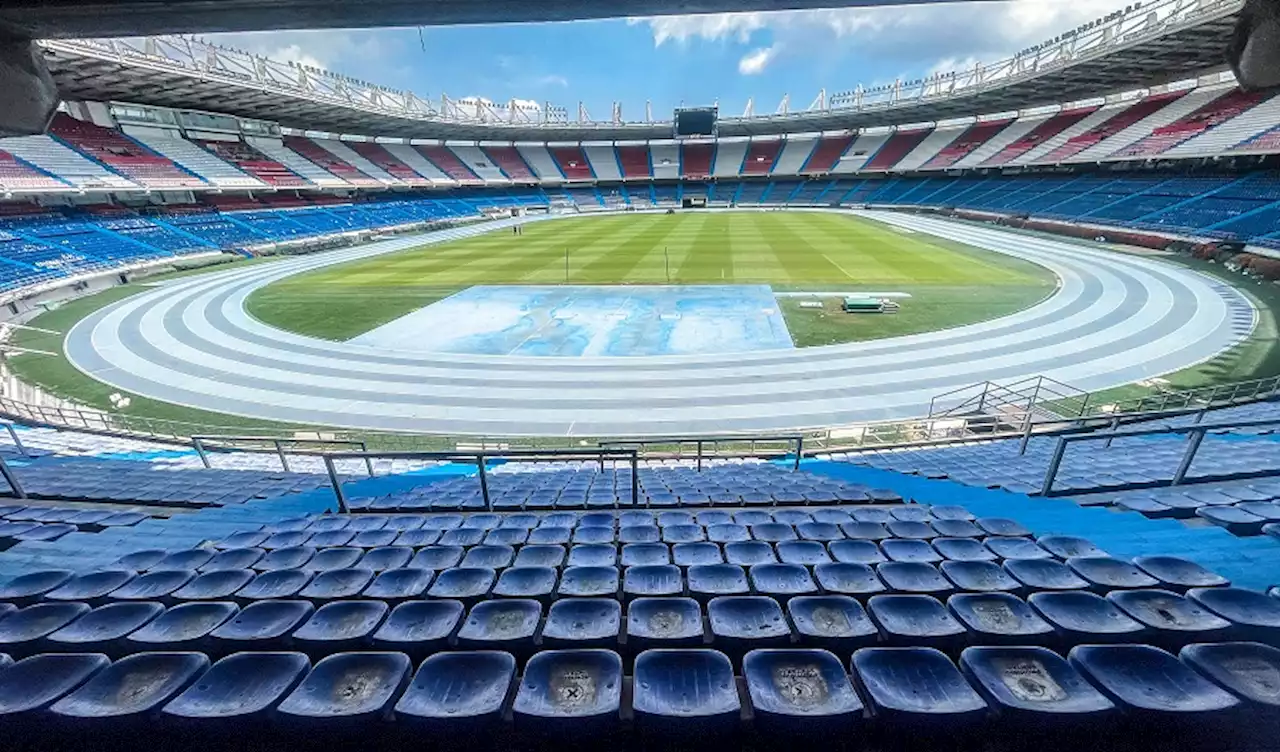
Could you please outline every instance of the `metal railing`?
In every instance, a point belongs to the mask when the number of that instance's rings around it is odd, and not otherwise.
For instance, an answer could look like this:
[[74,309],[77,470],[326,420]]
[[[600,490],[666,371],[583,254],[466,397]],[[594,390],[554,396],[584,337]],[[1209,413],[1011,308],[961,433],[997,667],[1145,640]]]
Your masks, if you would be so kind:
[[1052,487],[1065,456],[1068,444],[1090,441],[1106,441],[1109,447],[1112,439],[1167,434],[1188,434],[1189,441],[1169,485],[1174,486],[1182,484],[1198,452],[1206,433],[1210,431],[1280,425],[1280,418],[1237,421],[1228,421],[1208,424],[1200,423],[1179,427],[1167,426],[1103,433],[1088,433],[1060,436],[1050,459],[1040,490],[1041,496],[1052,496]]
[[562,450],[515,450],[488,452],[384,452],[374,451],[325,453],[321,455],[338,504],[339,512],[349,513],[349,507],[335,463],[339,459],[385,459],[426,460],[433,459],[453,462],[468,461],[475,464],[484,503],[487,510],[494,511],[489,489],[487,467],[488,461],[496,459],[508,460],[539,461],[592,460],[599,461],[602,471],[607,461],[627,461],[631,470],[631,503],[637,506],[639,497],[638,452],[634,449],[612,449],[601,447],[587,450],[570,449]]
[[[702,471],[706,446],[723,444],[747,445],[746,456],[755,457],[762,456],[758,444],[770,442],[785,442],[795,447],[793,451],[786,452],[785,457],[794,454],[793,470],[798,470],[804,450],[804,435],[751,436],[731,435],[710,435],[691,438],[687,437],[652,438],[621,440],[608,440],[597,442],[600,447],[631,447],[641,451],[650,446],[685,446],[691,444],[695,445],[696,470]],[[734,453],[731,449],[729,456],[744,456],[741,452]],[[726,456],[717,452],[711,456]]]
[[[263,436],[204,435],[191,437],[191,441],[205,468],[212,468],[208,455],[209,450],[251,453],[269,453],[273,450],[250,447],[236,447],[228,445],[245,442],[258,444],[265,443],[270,444],[279,458],[283,471],[292,472],[285,449],[286,444],[292,447],[313,445],[344,446],[356,447],[362,452],[369,451],[366,442],[358,440],[328,439],[322,438],[282,438]],[[306,456],[322,456],[325,452],[291,449],[290,454]],[[365,457],[365,464],[370,477],[375,476],[371,457]]]

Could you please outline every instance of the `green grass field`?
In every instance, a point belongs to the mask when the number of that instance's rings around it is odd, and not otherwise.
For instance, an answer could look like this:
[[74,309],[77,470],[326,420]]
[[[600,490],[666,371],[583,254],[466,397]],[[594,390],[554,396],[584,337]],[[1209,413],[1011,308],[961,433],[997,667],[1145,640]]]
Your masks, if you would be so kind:
[[810,346],[902,335],[979,322],[1025,309],[1051,294],[1057,282],[1050,272],[1029,262],[848,216],[811,212],[645,214],[569,219],[528,225],[522,236],[498,232],[341,265],[282,280],[256,291],[248,300],[247,311],[265,323],[302,334],[344,341],[475,284],[618,284],[769,283],[778,291],[858,291],[905,292],[912,295],[897,315],[849,315],[838,311],[838,299],[828,298],[824,309],[801,309],[796,298],[781,299],[781,309],[797,346]]

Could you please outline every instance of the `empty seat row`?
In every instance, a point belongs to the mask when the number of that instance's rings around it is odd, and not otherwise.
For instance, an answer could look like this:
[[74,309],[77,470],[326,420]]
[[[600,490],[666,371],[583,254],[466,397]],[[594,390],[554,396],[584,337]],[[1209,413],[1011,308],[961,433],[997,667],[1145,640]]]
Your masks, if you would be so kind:
[[486,599],[468,608],[459,600],[409,600],[394,607],[381,600],[338,600],[320,605],[301,599],[261,601],[241,608],[229,600],[189,603],[167,608],[156,602],[113,603],[93,608],[83,603],[36,604],[19,610],[8,604],[0,621],[0,650],[19,656],[51,651],[92,652],[121,655],[142,650],[198,650],[216,655],[247,649],[299,650],[316,657],[357,649],[392,649],[419,657],[450,648],[498,649],[525,656],[537,647],[627,647],[631,652],[654,647],[695,647],[711,643],[736,657],[751,649],[789,646],[795,642],[840,652],[880,644],[933,647],[955,653],[967,645],[1032,644],[1066,648],[1081,644],[1147,642],[1172,649],[1195,642],[1241,639],[1280,645],[1280,601],[1258,593],[1225,589],[1196,589],[1186,596],[1163,590],[1120,591],[1104,597],[1086,592],[1033,593],[1025,600],[1009,593],[961,593],[944,600],[924,595],[874,595],[863,603],[843,595],[801,596],[782,602],[765,596],[729,595],[699,601],[688,597],[643,597],[625,604],[613,598],[562,598],[549,606],[532,598]]
[[284,652],[241,652],[212,663],[199,652],[148,652],[112,662],[93,653],[34,656],[0,669],[0,726],[10,744],[66,741],[92,732],[145,731],[150,737],[230,734],[257,747],[273,741],[311,748],[356,742],[418,748],[459,745],[459,734],[470,748],[494,748],[503,734],[514,734],[520,746],[562,743],[608,749],[630,726],[644,745],[730,743],[741,733],[762,733],[779,744],[878,735],[917,747],[944,736],[949,746],[998,719],[983,748],[1025,749],[1027,732],[1049,723],[1053,729],[1088,732],[1100,747],[1135,730],[1125,724],[1158,722],[1164,735],[1178,733],[1179,749],[1187,749],[1187,732],[1205,732],[1205,722],[1230,720],[1226,730],[1214,729],[1218,749],[1237,749],[1260,733],[1264,741],[1279,703],[1272,687],[1258,681],[1258,672],[1280,673],[1280,651],[1250,642],[1189,645],[1178,656],[1146,645],[1098,645],[1073,648],[1065,658],[1045,648],[1022,646],[969,648],[958,662],[930,648],[865,648],[852,653],[849,663],[825,650],[755,650],[743,657],[740,678],[727,656],[714,650],[648,650],[636,656],[629,691],[621,657],[608,649],[555,650],[536,653],[519,673],[516,658],[500,650],[437,653],[419,664],[398,652],[339,653],[312,664],[304,654]]

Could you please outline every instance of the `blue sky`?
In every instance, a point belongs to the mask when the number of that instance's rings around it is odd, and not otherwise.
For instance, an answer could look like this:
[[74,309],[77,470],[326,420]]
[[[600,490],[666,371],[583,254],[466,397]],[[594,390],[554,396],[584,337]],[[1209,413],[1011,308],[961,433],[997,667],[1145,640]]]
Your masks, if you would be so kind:
[[580,100],[595,119],[608,119],[613,102],[621,102],[625,119],[641,119],[646,99],[652,101],[655,117],[666,117],[677,104],[704,105],[718,101],[723,115],[739,115],[752,97],[757,113],[772,112],[787,93],[793,109],[805,109],[824,86],[828,93],[944,71],[994,61],[1116,9],[1130,0],[1014,0],[1001,2],[764,13],[715,14],[568,23],[369,30],[344,30],[213,35],[209,39],[274,58],[307,63],[390,87],[409,89],[424,96],[482,97],[499,103],[515,99],[565,106],[573,116]]

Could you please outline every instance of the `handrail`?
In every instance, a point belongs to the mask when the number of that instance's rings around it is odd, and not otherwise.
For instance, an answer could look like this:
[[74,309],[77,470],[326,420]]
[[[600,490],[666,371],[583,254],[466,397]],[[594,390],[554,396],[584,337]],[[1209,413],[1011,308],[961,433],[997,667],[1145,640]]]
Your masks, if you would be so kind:
[[1257,427],[1280,424],[1280,418],[1220,422],[1207,424],[1197,422],[1189,426],[1170,426],[1103,433],[1089,433],[1060,436],[1045,473],[1040,492],[1042,496],[1052,496],[1052,488],[1069,443],[1104,440],[1109,444],[1115,438],[1122,438],[1169,434],[1190,434],[1188,445],[1169,486],[1180,485],[1185,478],[1207,432],[1216,430]]
[[639,496],[638,479],[638,451],[611,449],[601,447],[587,450],[565,449],[491,451],[424,451],[418,452],[388,451],[336,452],[321,454],[341,513],[349,513],[349,506],[335,467],[335,460],[363,458],[367,461],[374,458],[389,459],[412,459],[473,460],[476,465],[484,503],[487,510],[494,511],[489,492],[486,465],[489,459],[521,458],[532,459],[544,458],[569,459],[598,459],[602,469],[607,459],[628,460],[631,467],[631,500],[633,505],[637,505]]
[[778,441],[795,442],[795,459],[793,470],[799,469],[804,450],[804,436],[795,434],[790,435],[713,435],[693,437],[671,437],[655,438],[647,437],[635,439],[605,440],[596,443],[603,448],[617,445],[643,447],[655,444],[696,444],[696,468],[701,473],[704,457],[704,445],[708,443],[750,442],[754,453],[755,442]]
[[[216,449],[224,447],[210,446],[209,441],[224,442],[237,442],[242,441],[271,442],[285,472],[291,472],[284,448],[285,444],[295,445],[322,444],[353,446],[363,451],[368,449],[366,442],[358,440],[331,439],[283,438],[264,436],[197,435],[191,437],[191,441],[205,468],[212,468],[206,450],[212,448]],[[266,453],[270,450],[251,448],[239,448],[225,447],[232,450],[248,453]],[[292,450],[294,455],[318,456],[324,453],[304,450]],[[369,476],[373,477],[374,471],[371,459],[366,456],[365,463]]]

